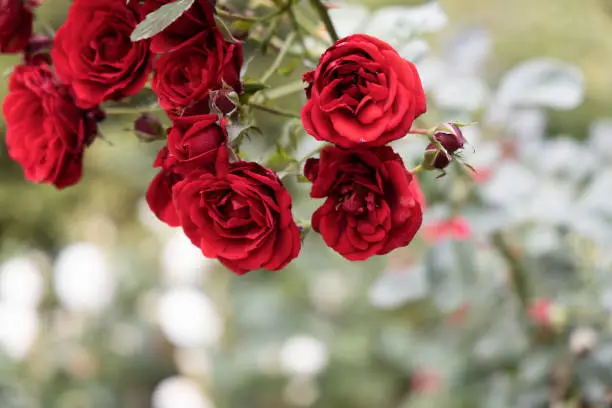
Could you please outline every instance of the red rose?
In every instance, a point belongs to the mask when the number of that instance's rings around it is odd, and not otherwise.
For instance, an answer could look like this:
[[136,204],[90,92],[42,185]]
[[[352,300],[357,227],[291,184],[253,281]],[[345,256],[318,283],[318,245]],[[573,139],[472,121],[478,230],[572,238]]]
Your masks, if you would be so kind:
[[75,0],[71,7],[66,21],[58,31],[53,45],[52,56],[58,75],[65,81],[72,85],[77,96],[79,106],[86,108],[97,105],[106,100],[118,100],[138,93],[146,84],[151,67],[152,55],[149,51],[149,41],[131,42],[130,35],[143,16],[138,1],[131,0],[126,6],[126,0]]
[[349,260],[364,260],[374,255],[382,255],[410,243],[422,223],[422,210],[421,195],[417,180],[410,172],[406,170],[400,157],[389,146],[369,148],[360,147],[349,150],[328,146],[321,151],[320,159],[309,159],[306,164],[305,175],[312,183],[311,198],[328,198],[312,217],[312,228],[321,234],[327,245]]
[[160,151],[157,156],[153,166],[155,168],[160,168],[159,172],[150,183],[146,195],[146,199],[149,206],[153,213],[162,221],[170,226],[174,227],[180,224],[177,214],[172,201],[172,189],[174,185],[183,179],[183,176],[176,172],[174,168],[174,161],[169,156],[168,149],[165,145]]
[[7,125],[6,140],[9,156],[23,167],[26,179],[33,181],[53,184],[58,188],[63,188],[74,184],[80,180],[82,173],[83,151],[93,140],[97,133],[96,121],[103,118],[99,110],[82,110],[75,105],[71,89],[67,86],[60,83],[56,76],[47,65],[22,65],[15,67],[9,81],[9,92],[3,103],[3,113]]
[[426,112],[426,100],[418,73],[414,65],[400,56],[389,44],[370,36],[358,34],[340,40],[323,54],[315,71],[304,76],[304,80],[308,83],[306,94],[309,100],[301,111],[302,121],[307,132],[319,140],[325,140],[346,148],[362,144],[373,146],[380,146],[404,136],[408,133],[415,118]]
[[168,133],[168,144],[169,154],[174,160],[177,172],[186,175],[196,170],[214,171],[217,158],[222,161],[227,159],[227,151],[219,157],[219,149],[225,150],[228,139],[225,123],[219,124],[219,117],[214,114],[199,115],[199,116],[179,117],[174,119],[173,126]]
[[171,116],[192,115],[210,113],[210,92],[228,86],[240,93],[241,89],[240,72],[243,60],[242,45],[238,43],[229,43],[224,40],[222,35],[217,29],[213,29],[192,38],[172,53],[163,54],[154,64],[154,74],[152,82],[152,89],[158,95],[159,103]]
[[[186,41],[211,27],[217,27],[214,18],[214,14],[215,0],[195,0],[194,4],[173,23],[160,33],[153,37],[151,44],[151,50],[155,53],[161,53],[169,51],[179,46]],[[146,0],[144,7],[145,13],[148,14],[175,0]]]
[[172,187],[193,171],[215,172],[216,165],[223,167],[227,165],[228,157],[226,146],[228,138],[224,122],[218,123],[218,116],[213,114],[188,117],[179,117],[174,120],[173,127],[168,130],[168,137],[167,144],[159,153],[154,163],[154,167],[162,169],[150,184],[147,193],[147,201],[151,209],[159,219],[171,226],[179,226],[179,220],[172,201]]
[[271,270],[280,270],[299,255],[301,244],[300,233],[292,217],[291,208],[291,197],[278,178],[272,171],[252,162],[238,162],[230,165],[227,174],[193,173],[174,187],[174,204],[184,231],[194,244],[200,248],[206,257],[217,258],[227,267],[239,275],[260,268]]
[[32,25],[33,17],[32,13],[26,6],[24,0],[0,0],[0,53],[14,53],[23,51],[27,45],[32,33]]

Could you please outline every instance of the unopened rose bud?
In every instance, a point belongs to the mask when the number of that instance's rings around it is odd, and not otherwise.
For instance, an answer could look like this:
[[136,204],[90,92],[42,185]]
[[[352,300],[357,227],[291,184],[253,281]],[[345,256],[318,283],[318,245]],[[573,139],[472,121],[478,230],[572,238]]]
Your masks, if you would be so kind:
[[163,127],[159,119],[152,115],[147,113],[143,113],[134,123],[134,132],[140,140],[147,142],[158,140],[165,138],[165,132]]
[[443,126],[442,126],[434,133],[433,138],[435,140],[446,150],[446,152],[439,150],[437,146],[433,143],[429,144],[426,149],[423,162],[424,166],[429,169],[443,169],[447,167],[452,160],[455,153],[463,148],[466,141],[459,127],[453,123],[449,123]]
[[214,90],[210,92],[210,105],[211,111],[215,112],[222,115],[230,115],[234,112],[236,108],[239,103],[239,98],[237,93],[233,89],[223,88],[218,90]]
[[51,58],[49,54],[53,41],[50,36],[42,35],[33,35],[29,40],[23,54],[25,63],[29,65],[47,64],[51,65]]

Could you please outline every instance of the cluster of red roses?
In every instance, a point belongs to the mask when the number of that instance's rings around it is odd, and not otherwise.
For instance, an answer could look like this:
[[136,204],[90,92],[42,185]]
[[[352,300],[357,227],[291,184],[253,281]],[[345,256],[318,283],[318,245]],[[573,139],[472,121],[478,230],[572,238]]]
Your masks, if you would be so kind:
[[[41,53],[31,33],[31,13],[21,0],[8,1],[15,10],[22,10],[30,22],[28,39],[3,50],[24,51],[24,63],[14,69],[3,108],[7,126],[7,143],[10,156],[24,167],[26,178],[63,188],[77,182],[81,178],[83,151],[97,135],[97,122],[105,117],[99,104],[135,95],[146,85],[153,70],[151,87],[173,124],[153,166],[161,169],[148,188],[147,200],[152,211],[169,226],[180,226],[205,256],[218,259],[238,275],[256,269],[280,270],[297,256],[301,248],[300,229],[292,217],[290,196],[275,173],[257,163],[241,161],[230,148],[226,124],[236,110],[231,94],[241,94],[242,44],[226,41],[215,23],[215,0],[198,0],[169,26],[149,40],[131,42],[130,35],[144,17],[172,0],[127,0],[74,0],[65,23],[54,38],[51,54]],[[415,177],[387,143],[409,134],[414,119],[426,111],[425,97],[416,68],[385,43],[367,35],[354,35],[340,40],[324,53],[315,71],[305,74],[307,103],[302,110],[303,127],[316,139],[331,142],[322,149],[319,159],[308,159],[303,172],[313,184],[311,197],[328,199],[313,215],[312,225],[329,246],[350,260],[362,260],[407,245],[421,226],[423,198]]]
[[408,135],[415,118],[426,112],[426,100],[419,76],[414,65],[404,59],[387,43],[366,35],[354,35],[339,41],[324,53],[315,71],[305,74],[307,102],[302,111],[302,121],[307,132],[317,138],[337,145],[324,147],[318,159],[308,159],[305,168],[305,176],[313,183],[311,197],[328,199],[314,214],[312,220],[313,229],[321,234],[327,245],[349,260],[363,260],[375,255],[385,254],[410,242],[421,225],[424,199],[414,175],[406,169],[400,156],[384,144]]

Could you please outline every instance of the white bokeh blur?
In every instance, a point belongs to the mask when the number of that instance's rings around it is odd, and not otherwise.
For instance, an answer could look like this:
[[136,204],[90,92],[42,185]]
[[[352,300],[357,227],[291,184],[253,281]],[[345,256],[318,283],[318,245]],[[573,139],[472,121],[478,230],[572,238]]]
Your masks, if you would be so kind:
[[165,335],[171,343],[178,347],[190,347],[213,346],[218,343],[223,331],[223,322],[212,301],[202,292],[190,287],[181,287],[171,289],[162,294],[157,304],[157,317],[162,330]]
[[215,408],[210,399],[204,394],[196,382],[186,377],[176,376],[167,378],[160,382],[153,393],[152,398],[152,404],[153,408]]
[[321,341],[309,335],[297,335],[286,340],[280,351],[280,358],[282,369],[287,375],[298,376],[315,376],[323,371],[327,365],[328,361],[328,352],[325,344]]
[[195,285],[201,282],[202,278],[206,276],[207,272],[217,264],[217,261],[204,257],[200,249],[195,246],[191,242],[180,229],[176,229],[168,238],[164,245],[161,255],[161,264],[164,280],[171,285]]
[[4,301],[13,305],[29,308],[33,308],[37,307],[42,298],[44,291],[44,279],[38,266],[34,260],[26,257],[17,257],[8,260],[0,265],[0,300]]
[[90,313],[96,313],[100,312],[111,303],[114,297],[116,282],[104,249],[95,244],[86,242],[78,242],[65,247],[60,253],[55,263],[53,281],[56,294],[61,305],[68,310],[75,312]]

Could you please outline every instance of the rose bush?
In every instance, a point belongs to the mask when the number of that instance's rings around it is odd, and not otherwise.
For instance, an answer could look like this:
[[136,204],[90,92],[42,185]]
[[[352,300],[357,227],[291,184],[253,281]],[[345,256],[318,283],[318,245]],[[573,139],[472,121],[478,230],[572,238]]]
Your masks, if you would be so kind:
[[404,136],[408,133],[414,120],[426,111],[426,101],[419,75],[414,65],[400,56],[389,44],[368,35],[358,34],[341,39],[324,53],[316,69],[304,75],[307,86],[306,92],[308,100],[301,112],[302,122],[307,132],[319,140],[325,140],[343,147],[350,147],[361,144],[372,146],[380,146]]
[[326,198],[325,203],[314,214],[312,218],[313,229],[321,234],[327,245],[349,260],[364,260],[374,255],[382,255],[410,243],[421,225],[423,200],[417,180],[405,167],[400,157],[389,147],[360,147],[346,150],[338,147],[327,146],[322,151],[319,159],[309,159],[306,164],[305,175],[313,184],[311,192],[312,198]]
[[81,179],[83,154],[86,147],[90,145],[97,133],[97,121],[103,118],[102,112],[97,109],[84,110],[76,106],[71,88],[61,83],[55,74],[47,64],[39,65],[22,65],[15,67],[9,81],[9,92],[3,103],[3,113],[7,125],[6,140],[9,156],[23,167],[25,177],[30,181],[52,184],[61,189],[74,184]]
[[74,88],[79,106],[88,108],[109,100],[118,100],[136,94],[145,86],[151,69],[152,55],[149,51],[149,41],[132,42],[129,37],[144,15],[138,1],[112,0],[75,0],[71,7],[66,21],[57,32],[52,51],[52,58],[59,76]]

